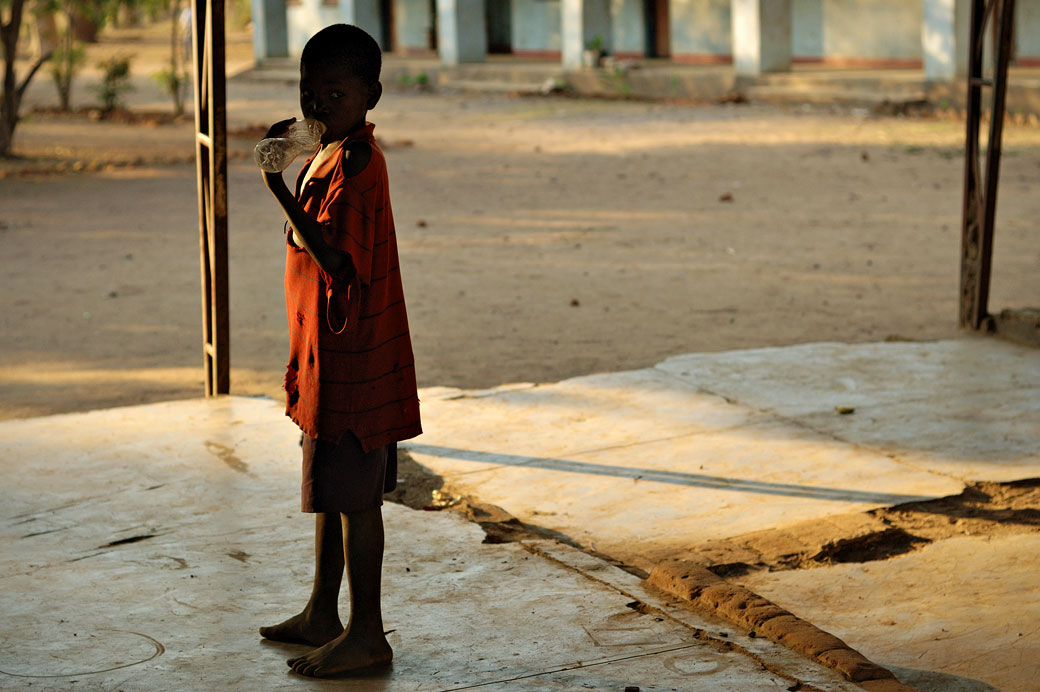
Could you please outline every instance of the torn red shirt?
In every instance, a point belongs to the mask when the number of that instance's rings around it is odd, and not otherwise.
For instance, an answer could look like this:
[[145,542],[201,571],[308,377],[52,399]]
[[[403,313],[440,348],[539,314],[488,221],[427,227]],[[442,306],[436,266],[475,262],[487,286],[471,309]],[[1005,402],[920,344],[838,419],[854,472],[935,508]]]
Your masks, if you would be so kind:
[[[376,144],[371,122],[364,127],[346,138],[340,151],[319,164],[301,190],[301,183],[310,161],[299,173],[296,197],[307,214],[321,224],[324,240],[330,246],[349,255],[351,262],[335,277],[322,270],[305,250],[293,244],[291,229],[287,234],[285,290],[291,352],[286,377],[287,413],[309,437],[337,442],[348,429],[356,435],[366,452],[389,443],[418,436],[421,430],[414,364],[399,265],[384,156]],[[373,155],[363,171],[352,177],[345,176],[343,149],[357,140],[369,143]]]

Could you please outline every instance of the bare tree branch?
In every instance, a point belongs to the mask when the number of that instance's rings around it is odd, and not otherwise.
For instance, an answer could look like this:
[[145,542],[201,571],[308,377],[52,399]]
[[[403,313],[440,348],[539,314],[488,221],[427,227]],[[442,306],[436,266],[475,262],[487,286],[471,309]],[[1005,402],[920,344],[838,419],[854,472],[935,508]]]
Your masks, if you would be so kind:
[[37,59],[17,89],[16,92],[18,100],[20,101],[30,82],[36,73],[44,63],[48,61],[52,55],[54,51],[48,51]]

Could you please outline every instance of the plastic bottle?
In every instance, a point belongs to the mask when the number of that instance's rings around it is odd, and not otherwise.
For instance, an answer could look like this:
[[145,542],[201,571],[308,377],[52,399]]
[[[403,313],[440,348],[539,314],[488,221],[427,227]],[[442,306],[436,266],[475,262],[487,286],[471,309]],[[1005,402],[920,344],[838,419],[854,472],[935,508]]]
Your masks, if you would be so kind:
[[323,123],[314,119],[298,120],[291,124],[283,137],[265,138],[258,143],[254,150],[254,158],[259,167],[266,172],[275,173],[285,170],[302,151],[313,151],[319,146],[321,137],[326,129]]

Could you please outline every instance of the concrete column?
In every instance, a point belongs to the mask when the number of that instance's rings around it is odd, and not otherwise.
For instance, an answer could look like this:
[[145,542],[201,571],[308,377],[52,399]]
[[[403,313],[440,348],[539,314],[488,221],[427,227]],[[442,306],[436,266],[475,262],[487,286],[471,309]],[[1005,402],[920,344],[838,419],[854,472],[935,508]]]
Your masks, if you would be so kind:
[[487,42],[484,0],[436,0],[438,49],[442,64],[453,65],[471,62],[484,62],[487,54]]
[[286,4],[286,0],[251,0],[251,15],[253,26],[253,39],[254,55],[257,60],[273,57],[288,57],[288,38]]
[[602,48],[608,52],[612,50],[612,21],[609,0],[561,0],[561,26],[562,60],[563,68],[570,70],[582,68],[582,55],[585,49],[598,38]]
[[968,55],[970,40],[970,18],[971,4],[970,0],[923,0],[922,48],[925,76],[926,80],[931,82],[952,81],[966,76],[968,68]]
[[343,23],[357,26],[368,33],[386,50],[387,46],[382,46],[383,31],[379,0],[339,0],[339,21]]
[[791,66],[791,0],[731,0],[733,60],[737,76],[757,76],[763,73],[789,71]]

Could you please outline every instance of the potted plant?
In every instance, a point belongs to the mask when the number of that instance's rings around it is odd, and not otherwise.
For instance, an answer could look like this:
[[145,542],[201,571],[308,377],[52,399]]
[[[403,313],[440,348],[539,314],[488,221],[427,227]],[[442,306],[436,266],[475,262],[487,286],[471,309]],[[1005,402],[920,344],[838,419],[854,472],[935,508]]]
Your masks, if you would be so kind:
[[602,66],[604,58],[606,55],[604,39],[601,35],[595,35],[587,44],[582,56],[582,61],[583,67],[592,68]]

